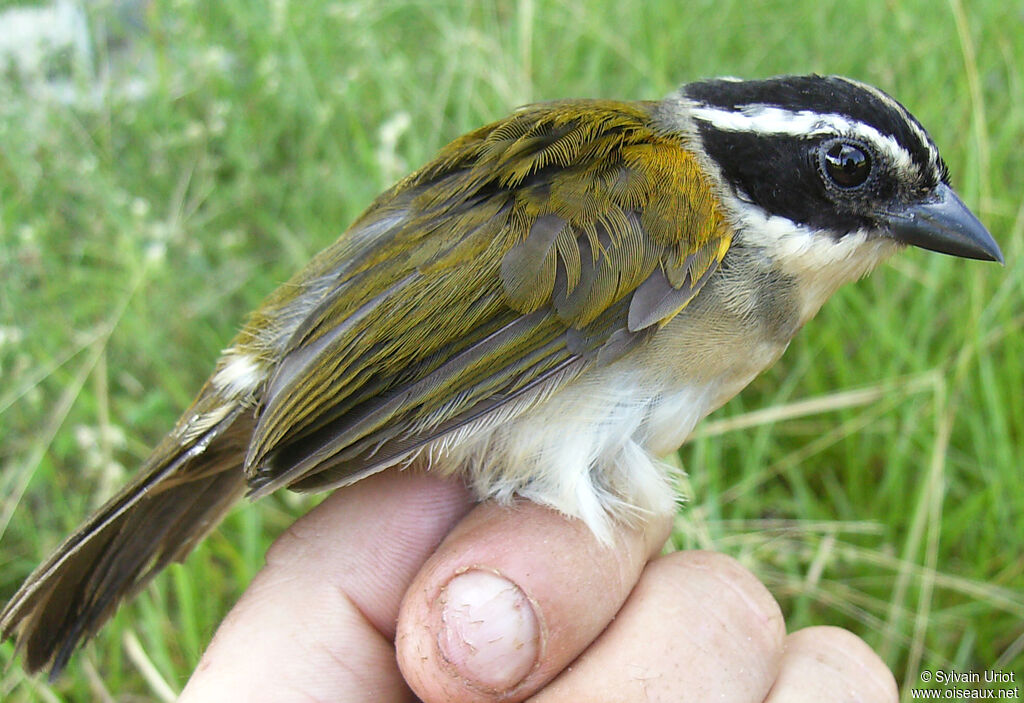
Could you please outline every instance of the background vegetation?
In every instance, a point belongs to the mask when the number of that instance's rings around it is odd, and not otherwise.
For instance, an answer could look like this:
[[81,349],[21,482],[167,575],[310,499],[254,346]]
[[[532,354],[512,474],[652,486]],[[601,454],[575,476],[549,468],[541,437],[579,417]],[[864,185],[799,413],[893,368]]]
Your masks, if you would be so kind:
[[[573,96],[656,99],[684,81],[722,73],[750,77],[810,71],[846,74],[878,85],[898,97],[928,126],[953,171],[955,185],[1004,247],[1007,268],[913,251],[837,296],[801,334],[778,366],[712,418],[677,457],[689,474],[673,546],[714,548],[737,556],[770,585],[794,627],[830,623],[852,628],[879,650],[907,688],[927,669],[1024,671],[1024,203],[1024,9],[1019,2],[751,0],[630,1],[536,0],[477,2],[390,0],[287,2],[156,0],[88,6],[88,50],[63,48],[34,68],[0,56],[0,596],[9,597],[23,577],[133,470],[188,403],[247,310],[344,230],[373,196],[455,137],[526,102]],[[0,646],[0,699],[14,701],[167,699],[180,689],[221,617],[260,565],[267,545],[311,500],[279,494],[234,513],[184,564],[173,567],[74,659],[68,673],[52,685],[11,665],[12,644]]]

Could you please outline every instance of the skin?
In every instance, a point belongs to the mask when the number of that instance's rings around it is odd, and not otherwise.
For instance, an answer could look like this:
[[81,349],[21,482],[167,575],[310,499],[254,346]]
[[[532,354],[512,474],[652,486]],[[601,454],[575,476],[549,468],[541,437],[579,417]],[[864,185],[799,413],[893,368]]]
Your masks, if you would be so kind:
[[601,549],[585,526],[527,501],[510,508],[487,503],[475,506],[460,483],[414,473],[385,472],[338,492],[292,526],[267,553],[267,564],[222,624],[179,700],[185,703],[228,700],[271,701],[539,701],[767,701],[773,703],[827,700],[894,702],[898,697],[894,678],[882,661],[861,639],[839,628],[817,627],[787,634],[779,606],[761,583],[734,560],[721,554],[696,551],[657,556],[669,530],[669,518],[652,520],[644,529],[618,528],[616,549]]

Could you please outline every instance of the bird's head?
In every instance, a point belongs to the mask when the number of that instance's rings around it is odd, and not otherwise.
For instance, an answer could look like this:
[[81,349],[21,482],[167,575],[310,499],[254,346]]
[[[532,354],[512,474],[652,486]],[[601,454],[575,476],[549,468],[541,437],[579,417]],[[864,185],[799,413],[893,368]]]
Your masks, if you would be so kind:
[[688,84],[665,102],[664,114],[696,142],[708,168],[718,180],[724,203],[737,225],[739,245],[761,248],[784,268],[822,271],[843,279],[860,276],[901,245],[911,245],[956,256],[1003,262],[997,243],[950,187],[948,170],[936,146],[921,124],[896,100],[876,88],[839,76],[784,76],[754,81],[719,79]]

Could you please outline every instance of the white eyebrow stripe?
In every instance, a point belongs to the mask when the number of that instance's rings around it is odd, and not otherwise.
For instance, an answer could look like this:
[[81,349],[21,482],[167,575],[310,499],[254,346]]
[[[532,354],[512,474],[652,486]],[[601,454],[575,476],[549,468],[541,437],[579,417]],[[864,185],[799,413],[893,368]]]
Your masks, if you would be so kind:
[[918,139],[928,149],[931,165],[937,169],[941,160],[938,150],[925,130],[907,110],[904,106],[883,91],[872,85],[844,78],[848,82],[868,91],[881,101],[904,116],[908,125]]
[[749,133],[771,136],[805,137],[832,134],[859,138],[884,150],[899,170],[920,172],[910,154],[895,138],[883,134],[871,126],[834,113],[818,113],[811,111],[793,111],[773,106],[758,104],[744,106],[739,111],[696,105],[691,112],[693,118],[708,123],[722,131]]

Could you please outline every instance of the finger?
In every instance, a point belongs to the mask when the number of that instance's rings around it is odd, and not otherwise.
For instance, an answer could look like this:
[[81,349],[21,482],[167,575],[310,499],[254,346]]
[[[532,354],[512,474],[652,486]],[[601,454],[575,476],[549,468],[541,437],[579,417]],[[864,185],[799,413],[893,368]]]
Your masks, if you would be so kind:
[[621,611],[600,638],[564,673],[534,698],[531,703],[660,701],[735,703],[761,703],[776,677],[782,657],[785,626],[779,606],[764,586],[736,561],[722,554],[695,551],[674,553],[651,562]]
[[474,509],[452,532],[413,582],[401,607],[396,642],[399,664],[410,686],[425,701],[520,701],[533,693],[570,663],[608,625],[635,584],[646,561],[662,547],[671,523],[667,517],[652,520],[646,527],[619,527],[614,546],[602,546],[584,524],[532,503],[521,502],[510,508],[486,503]]
[[285,702],[296,700],[396,701],[412,699],[398,671],[392,642],[399,603],[410,581],[449,530],[471,506],[469,494],[461,484],[412,473],[383,472],[332,495],[283,534],[268,551],[266,564],[220,627],[179,701],[187,702],[236,700]]
[[826,700],[848,700],[866,703],[895,703],[898,699],[898,689],[892,673],[877,654],[862,640],[848,631],[833,627],[813,627],[795,632],[787,637],[781,671],[776,683],[765,703],[808,703]]

